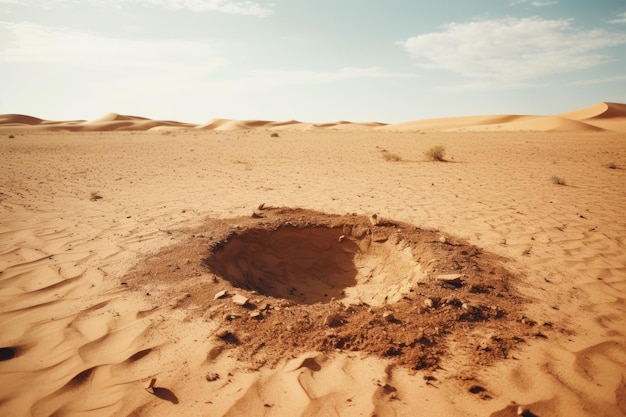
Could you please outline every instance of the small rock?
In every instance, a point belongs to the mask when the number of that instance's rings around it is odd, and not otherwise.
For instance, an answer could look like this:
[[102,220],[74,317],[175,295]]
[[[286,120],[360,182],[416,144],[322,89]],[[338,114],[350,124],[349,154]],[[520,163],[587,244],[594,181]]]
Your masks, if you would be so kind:
[[207,373],[205,378],[206,378],[207,381],[212,382],[217,380],[220,378],[219,374],[215,373],[208,372],[210,373]]
[[325,325],[329,327],[336,327],[341,325],[345,322],[344,321],[342,316],[336,313],[330,313],[325,317],[324,321],[324,325]]
[[338,242],[340,243],[345,239],[345,235],[341,235],[340,237],[339,235]]
[[462,306],[462,308],[468,312],[468,313],[473,314],[476,310],[477,309],[473,306],[467,303],[463,303]]
[[392,322],[396,320],[395,317],[392,312],[387,311],[385,312],[384,312],[382,316],[384,320],[391,322]]
[[214,295],[214,300],[216,300],[225,297],[227,295],[227,291],[226,290],[222,290],[218,292]]
[[440,304],[441,300],[441,298],[439,297],[429,297],[424,300],[424,305],[429,308],[433,308],[438,306]]
[[440,242],[444,244],[446,243],[446,237],[442,235],[439,239]]
[[242,295],[238,294],[234,296],[233,295],[232,302],[235,304],[240,306],[244,306],[248,303],[249,299]]
[[369,219],[371,225],[375,226],[378,225],[379,222],[378,215],[375,213],[371,215]]
[[224,319],[228,321],[230,321],[241,318],[241,315],[234,313],[228,313],[224,315]]
[[445,283],[457,286],[461,284],[462,284],[462,275],[460,274],[441,274],[435,277],[435,279],[443,283]]
[[249,313],[250,318],[254,319],[261,320],[263,317],[261,313],[262,312],[257,311],[253,311]]

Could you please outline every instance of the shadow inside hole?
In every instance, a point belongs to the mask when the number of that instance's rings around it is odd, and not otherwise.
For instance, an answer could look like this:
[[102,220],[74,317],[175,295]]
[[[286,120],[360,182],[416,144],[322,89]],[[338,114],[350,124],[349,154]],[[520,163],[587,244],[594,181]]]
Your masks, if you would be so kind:
[[311,304],[345,298],[344,289],[357,285],[357,269],[355,265],[355,256],[360,250],[356,243],[348,239],[340,240],[341,230],[321,227],[303,228],[288,227],[273,231],[253,229],[232,238],[206,260],[206,264],[211,271],[231,282],[234,286],[250,290],[254,290],[264,295],[287,299],[304,304]]

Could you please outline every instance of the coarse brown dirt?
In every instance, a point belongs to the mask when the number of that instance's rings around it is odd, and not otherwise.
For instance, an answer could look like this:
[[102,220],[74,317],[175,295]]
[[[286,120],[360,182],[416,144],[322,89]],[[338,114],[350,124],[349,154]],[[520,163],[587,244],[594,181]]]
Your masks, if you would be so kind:
[[250,216],[227,219],[208,219],[199,229],[179,231],[188,237],[142,261],[123,278],[121,284],[186,310],[190,316],[221,320],[222,324],[213,337],[223,342],[208,355],[214,358],[228,350],[239,359],[249,361],[252,368],[275,365],[282,359],[308,351],[358,351],[386,358],[408,368],[434,370],[445,365],[447,356],[464,357],[468,368],[512,356],[516,345],[528,338],[544,337],[552,323],[537,323],[523,314],[525,300],[515,291],[516,277],[506,269],[506,260],[454,237],[400,222],[352,214],[336,215],[301,209],[261,207]]

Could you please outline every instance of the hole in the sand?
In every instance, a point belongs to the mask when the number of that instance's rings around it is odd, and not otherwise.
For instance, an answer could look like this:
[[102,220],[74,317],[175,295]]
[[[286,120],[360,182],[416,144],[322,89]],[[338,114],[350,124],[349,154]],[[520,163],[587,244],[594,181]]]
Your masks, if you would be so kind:
[[0,347],[0,361],[5,361],[10,360],[14,358],[18,355],[18,349],[14,347]]
[[[486,364],[508,356],[508,351],[527,336],[528,326],[517,319],[524,302],[508,284],[515,278],[503,265],[504,259],[472,246],[453,236],[403,223],[350,214],[340,216],[300,209],[265,207],[259,214],[231,219],[209,219],[184,242],[169,247],[140,263],[123,281],[144,294],[149,291],[156,300],[171,301],[172,308],[187,308],[221,324],[216,336],[222,343],[208,354],[209,361],[229,349],[236,349],[237,358],[275,365],[282,356],[309,351],[359,351],[387,358],[415,369],[436,369],[452,347],[456,358],[462,357],[473,363]],[[485,341],[484,334],[494,335]]]
[[414,259],[409,246],[386,235],[365,239],[358,239],[346,233],[352,231],[351,225],[341,228],[313,227],[286,227],[275,230],[255,229],[247,230],[224,243],[206,263],[211,270],[229,281],[235,286],[273,297],[287,299],[303,304],[327,303],[334,299],[353,304],[364,303],[371,305],[380,305],[397,301],[424,276],[421,267]]

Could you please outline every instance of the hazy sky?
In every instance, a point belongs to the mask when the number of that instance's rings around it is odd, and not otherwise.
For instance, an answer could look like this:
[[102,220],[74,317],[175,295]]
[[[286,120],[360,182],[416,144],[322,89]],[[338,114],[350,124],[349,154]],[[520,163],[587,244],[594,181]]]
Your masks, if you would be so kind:
[[21,113],[54,120],[93,119],[109,112],[198,123],[214,118],[282,120],[295,119],[307,122],[328,122],[342,120],[396,122],[436,117],[508,113],[525,114],[553,114],[589,106],[601,101],[626,102],[626,1],[622,0],[271,0],[0,0],[0,113]]

